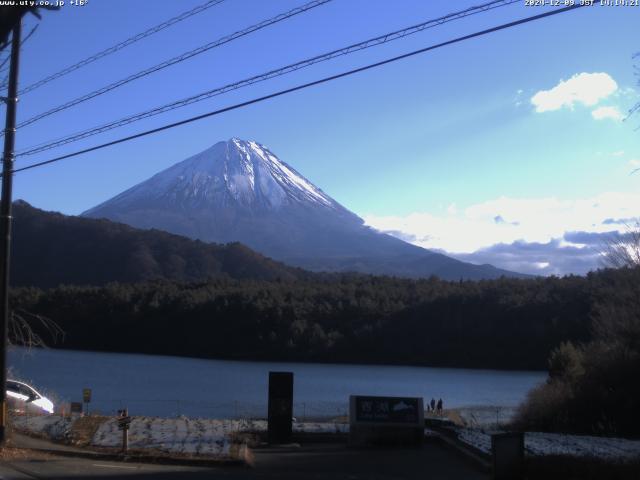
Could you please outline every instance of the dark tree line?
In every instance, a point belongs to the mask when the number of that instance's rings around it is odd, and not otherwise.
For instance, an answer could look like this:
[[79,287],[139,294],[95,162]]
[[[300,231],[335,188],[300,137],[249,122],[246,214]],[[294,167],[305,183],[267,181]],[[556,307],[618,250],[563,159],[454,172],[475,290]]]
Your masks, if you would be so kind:
[[533,390],[521,409],[517,423],[523,428],[527,429],[630,436],[640,436],[640,383],[638,379],[640,375],[640,267],[611,270],[599,273],[600,283],[592,292],[592,305],[590,317],[590,335],[587,341],[572,339],[562,343],[552,351],[549,361],[549,378],[547,383]]
[[623,296],[640,277],[637,270],[606,270],[583,277],[545,278],[450,282],[435,279],[415,280],[357,275],[330,275],[298,280],[265,281],[220,279],[203,282],[182,283],[161,281],[127,284],[115,283],[100,287],[62,286],[47,290],[24,288],[13,290],[11,306],[51,318],[66,332],[64,340],[53,346],[66,348],[240,359],[386,363],[516,369],[545,369],[551,352],[563,342],[588,342],[591,338],[591,318],[601,310],[612,293]]

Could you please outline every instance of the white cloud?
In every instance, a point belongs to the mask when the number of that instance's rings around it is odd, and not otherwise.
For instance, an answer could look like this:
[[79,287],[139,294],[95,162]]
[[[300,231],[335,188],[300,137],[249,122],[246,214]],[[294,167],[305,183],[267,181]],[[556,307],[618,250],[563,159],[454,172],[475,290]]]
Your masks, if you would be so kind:
[[536,112],[542,112],[558,110],[563,107],[573,108],[574,104],[579,103],[588,106],[593,106],[603,99],[616,92],[618,86],[614,79],[606,73],[602,72],[598,73],[589,73],[583,72],[572,76],[569,80],[562,80],[554,87],[549,90],[542,90],[537,92],[531,99],[531,103],[535,106]]
[[[600,233],[609,232],[613,230],[624,231],[624,225],[610,221],[615,219],[640,217],[640,193],[620,193],[610,192],[595,197],[575,200],[560,200],[556,198],[542,198],[518,199],[502,197],[470,206],[463,210],[459,208],[457,214],[418,212],[402,216],[386,216],[364,215],[365,223],[381,231],[396,232],[413,239],[412,243],[426,248],[458,253],[469,253],[500,243],[509,244],[517,241],[546,243],[556,239],[563,239],[566,232],[578,231]],[[568,242],[577,247],[578,242]]]
[[[539,274],[557,274],[576,273],[581,274],[598,267],[599,257],[598,248],[612,232],[625,233],[628,225],[640,220],[640,193],[626,193],[610,192],[593,197],[574,200],[560,200],[556,198],[516,198],[501,197],[464,208],[441,210],[437,214],[418,212],[402,216],[386,216],[364,215],[366,224],[416,245],[429,249],[443,252],[461,260],[476,263],[488,263],[511,270]],[[640,159],[634,159],[632,165],[640,165]]]
[[640,159],[632,159],[628,162],[631,167],[638,168],[640,167]]
[[616,151],[611,153],[611,156],[618,157],[622,156],[626,153],[624,151],[620,150],[621,151]]
[[624,119],[624,115],[620,112],[618,108],[614,106],[603,106],[597,108],[591,112],[594,119],[598,120],[607,119],[611,119],[615,121],[620,121]]

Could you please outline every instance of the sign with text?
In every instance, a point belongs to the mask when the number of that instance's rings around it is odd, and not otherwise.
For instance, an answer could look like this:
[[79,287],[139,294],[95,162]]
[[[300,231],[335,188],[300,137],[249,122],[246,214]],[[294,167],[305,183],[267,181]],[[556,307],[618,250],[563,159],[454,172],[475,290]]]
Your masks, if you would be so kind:
[[70,405],[70,413],[80,413],[80,415],[83,411],[83,404],[80,402],[71,402]]
[[121,430],[128,430],[131,423],[131,417],[127,416],[123,417],[119,417],[117,421],[118,423],[118,428]]
[[350,396],[350,422],[349,443],[353,445],[420,445],[424,439],[424,414],[423,399],[415,397],[358,396]]
[[89,403],[91,402],[92,390],[89,388],[84,388],[83,391],[83,402],[85,403]]
[[415,424],[423,424],[423,400],[419,398],[389,397],[365,396],[353,396],[350,398],[351,408],[351,419],[358,423]]

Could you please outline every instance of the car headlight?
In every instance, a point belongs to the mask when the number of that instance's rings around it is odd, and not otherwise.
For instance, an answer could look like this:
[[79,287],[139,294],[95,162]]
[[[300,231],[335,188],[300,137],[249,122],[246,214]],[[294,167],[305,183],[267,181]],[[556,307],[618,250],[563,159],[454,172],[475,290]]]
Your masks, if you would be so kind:
[[41,408],[46,412],[50,414],[53,414],[54,412],[54,407],[52,402],[48,400],[43,399],[42,403],[41,404]]

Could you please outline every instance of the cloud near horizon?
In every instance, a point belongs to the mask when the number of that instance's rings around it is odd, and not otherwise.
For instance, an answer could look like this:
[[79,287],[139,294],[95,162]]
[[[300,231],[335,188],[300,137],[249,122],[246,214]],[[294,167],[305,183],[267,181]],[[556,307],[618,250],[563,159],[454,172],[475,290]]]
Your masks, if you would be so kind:
[[470,206],[466,209],[444,210],[439,214],[417,212],[402,216],[386,216],[364,215],[367,225],[424,248],[440,251],[456,258],[478,264],[489,263],[495,266],[526,273],[549,275],[582,274],[599,267],[599,251],[609,237],[625,233],[627,229],[640,219],[640,194],[609,192],[595,197],[575,200],[561,200],[554,198],[517,199],[502,197]]

